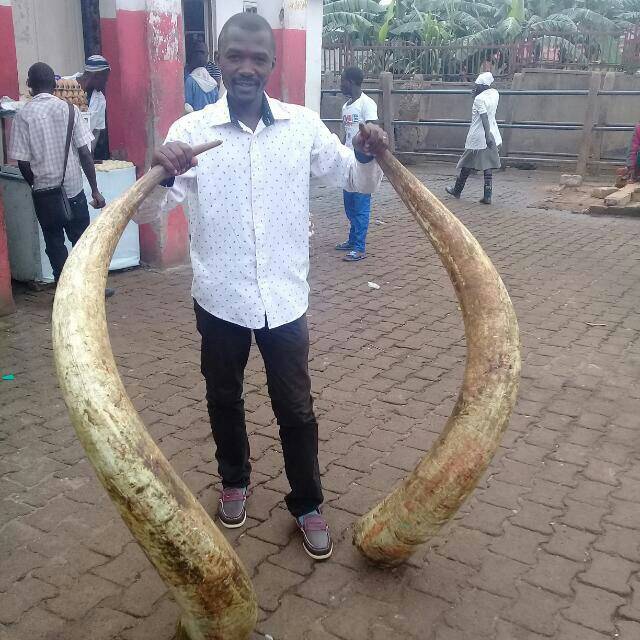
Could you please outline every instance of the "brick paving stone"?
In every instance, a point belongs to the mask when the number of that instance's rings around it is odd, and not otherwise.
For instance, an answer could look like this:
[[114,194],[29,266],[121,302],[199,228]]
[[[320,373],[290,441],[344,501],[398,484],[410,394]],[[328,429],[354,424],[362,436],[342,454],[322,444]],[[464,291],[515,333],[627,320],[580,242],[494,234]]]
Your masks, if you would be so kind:
[[609,640],[611,636],[602,634],[586,627],[564,620],[562,620],[559,625],[558,632],[558,638],[562,640]]
[[586,585],[578,584],[576,588],[576,597],[572,604],[562,613],[568,620],[603,633],[612,633],[614,629],[613,616],[617,608],[626,603],[624,599],[613,593]]
[[578,577],[584,583],[623,595],[630,593],[630,587],[628,583],[632,573],[636,572],[640,566],[639,564],[633,563],[618,557],[591,550],[591,563],[587,572]]
[[507,523],[506,522],[503,536],[491,542],[489,549],[496,553],[515,560],[529,564],[534,564],[541,544],[548,538],[537,532],[533,531]]
[[505,611],[502,617],[531,631],[544,635],[553,635],[557,629],[558,621],[557,614],[562,608],[567,606],[568,602],[541,588],[522,583],[516,587],[518,596],[516,602]]
[[358,574],[351,569],[341,566],[333,566],[330,564],[325,563],[316,565],[311,576],[297,587],[297,592],[300,596],[324,605],[333,605],[339,597],[342,590],[349,585],[356,582],[358,578]]
[[554,527],[554,532],[549,541],[543,544],[543,548],[549,553],[579,562],[585,562],[588,558],[590,554],[589,550],[590,546],[596,538],[595,534],[561,524],[556,524]]
[[69,625],[68,634],[66,637],[70,640],[85,640],[90,637],[93,640],[112,640],[115,638],[121,638],[122,632],[134,626],[137,622],[136,618],[116,610],[103,607],[99,607],[94,609],[84,618]]
[[471,577],[475,575],[475,570],[468,566],[430,552],[425,565],[411,574],[410,586],[415,589],[445,600],[451,603],[459,602],[462,593],[468,588],[467,584]]
[[[317,566],[306,555],[282,499],[289,490],[261,358],[254,348],[247,364],[245,386],[255,490],[246,527],[226,534],[251,573],[260,576],[257,597],[275,611],[261,610],[259,630],[282,640],[385,640],[396,637],[412,640],[604,640],[617,630],[622,640],[639,638],[637,588],[640,468],[637,429],[640,399],[637,389],[639,274],[637,256],[640,228],[636,220],[579,216],[527,208],[556,177],[551,174],[506,171],[496,181],[495,205],[484,209],[470,198],[447,202],[483,244],[504,280],[518,312],[524,360],[519,400],[496,457],[456,519],[394,572],[374,570],[350,543],[355,517],[407,475],[437,438],[451,410],[463,373],[465,350],[463,327],[451,285],[434,253],[387,183],[374,199],[375,215],[388,223],[371,227],[368,261],[343,269],[332,247],[343,236],[345,225],[338,189],[313,189],[311,208],[318,217],[311,258],[310,357],[327,502],[324,511],[337,541],[333,559]],[[2,364],[17,374],[15,384],[3,385],[0,412],[0,600],[9,639],[171,640],[179,613],[97,481],[71,426],[54,377],[49,330],[51,294],[27,292],[16,288],[17,314],[2,319]],[[199,365],[198,341],[189,294],[190,268],[162,272],[141,269],[111,276],[119,293],[108,304],[112,345],[125,383],[150,432],[212,515],[219,487]],[[433,165],[412,167],[437,194],[451,178],[452,167]],[[94,580],[107,594],[99,603],[76,590]],[[280,592],[266,577],[270,571],[294,584]],[[124,598],[139,607],[133,617],[120,604]],[[83,614],[70,621],[46,608],[51,603],[67,616]],[[373,295],[366,288],[367,279],[383,284]]]
[[258,568],[257,573],[253,579],[254,588],[261,594],[259,601],[260,607],[271,612],[276,610],[284,593],[295,589],[293,588],[304,580],[302,576],[267,562],[264,562]]
[[40,607],[34,607],[23,616],[17,624],[9,629],[8,636],[8,640],[24,640],[28,638],[30,640],[63,640],[65,637],[65,621],[61,618],[51,613]]
[[82,618],[87,615],[89,611],[103,600],[117,592],[117,586],[96,576],[84,575],[79,578],[78,582],[55,598],[48,600],[46,606],[52,612],[66,619],[75,620]]
[[493,637],[498,620],[503,611],[507,609],[510,603],[509,599],[491,594],[482,590],[477,589],[465,592],[460,602],[453,606],[445,615],[445,619],[450,626],[463,629],[473,628],[478,637]]
[[616,624],[617,629],[617,633],[616,640],[634,640],[640,637],[640,624],[636,622],[628,621],[621,621]]
[[513,595],[513,585],[529,568],[529,565],[494,554],[487,554],[479,572],[469,580],[469,583],[490,593],[501,596],[510,597]]
[[553,509],[529,500],[523,498],[521,508],[515,516],[510,520],[513,524],[523,528],[543,534],[551,534],[553,531],[553,525],[556,519],[562,512],[557,509]]
[[151,615],[155,604],[161,597],[167,593],[167,588],[154,569],[150,568],[140,574],[140,575],[123,593],[118,609],[123,612],[130,614],[136,617],[147,617]]
[[568,499],[566,502],[568,509],[560,519],[562,523],[575,528],[582,529],[598,534],[602,532],[603,528],[603,520],[607,512],[607,507],[598,507],[575,501]]
[[54,597],[58,594],[58,590],[53,586],[32,577],[25,577],[27,578],[14,583],[6,592],[0,593],[0,623],[5,624],[9,624],[17,622],[20,618],[22,614],[41,601]]
[[637,531],[608,523],[604,523],[604,534],[596,539],[593,546],[597,550],[613,555],[618,555],[634,562],[640,562],[640,544]]
[[587,564],[577,562],[555,555],[541,551],[538,556],[536,566],[524,576],[524,580],[534,585],[563,596],[572,596],[573,590],[571,585],[576,575],[587,568]]

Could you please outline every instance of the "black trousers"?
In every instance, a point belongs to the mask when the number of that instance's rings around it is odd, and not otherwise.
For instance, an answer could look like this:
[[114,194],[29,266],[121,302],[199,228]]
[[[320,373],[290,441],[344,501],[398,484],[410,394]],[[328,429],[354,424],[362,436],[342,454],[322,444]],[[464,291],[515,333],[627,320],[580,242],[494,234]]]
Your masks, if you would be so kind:
[[[318,460],[318,427],[314,412],[308,368],[309,338],[306,315],[295,321],[273,329],[267,327],[254,330],[255,339],[264,361],[271,404],[278,423],[286,471],[291,490],[285,499],[289,511],[296,517],[306,514],[319,506],[323,501]],[[244,487],[250,484],[250,448],[246,430],[243,395],[244,370],[248,360],[251,344],[251,330],[217,318],[200,307],[196,302],[194,306],[198,330],[202,338],[201,359],[201,370],[206,382],[208,407],[220,476],[224,487]]]
[[45,251],[51,264],[55,280],[57,283],[69,253],[65,244],[65,232],[70,242],[75,245],[90,223],[90,219],[86,197],[83,190],[76,196],[69,198],[72,214],[72,221],[64,220],[62,212],[36,206],[36,216],[41,226],[45,243]]

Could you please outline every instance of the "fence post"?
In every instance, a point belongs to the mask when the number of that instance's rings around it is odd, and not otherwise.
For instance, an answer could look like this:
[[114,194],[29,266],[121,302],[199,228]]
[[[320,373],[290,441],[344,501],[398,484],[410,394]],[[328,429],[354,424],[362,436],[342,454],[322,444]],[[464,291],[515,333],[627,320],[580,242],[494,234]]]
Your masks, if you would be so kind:
[[600,89],[602,77],[600,72],[593,72],[590,78],[589,91],[584,119],[583,127],[577,162],[577,173],[581,175],[586,174],[589,161],[593,137],[593,129],[598,97],[598,92]]
[[382,121],[383,127],[389,138],[389,148],[391,152],[395,152],[395,139],[393,121],[393,104],[392,100],[393,78],[393,73],[384,71],[380,76],[380,85],[382,92]]
[[[514,118],[515,112],[516,114],[515,103],[518,97],[514,95],[510,95],[505,117],[506,124],[513,124]],[[513,129],[506,128],[502,136],[503,141],[502,144],[501,155],[506,158],[509,153],[511,140]],[[524,73],[516,73],[511,84],[511,89],[514,91],[521,90],[524,82]]]
[[[612,96],[603,96],[599,102],[596,111],[596,116],[595,120],[598,126],[607,125],[608,115],[608,108]],[[595,132],[594,145],[594,160],[600,160],[602,156],[602,148],[604,137],[604,131]],[[610,91],[614,89],[616,76],[615,72],[609,71],[605,73],[602,89],[605,91]]]

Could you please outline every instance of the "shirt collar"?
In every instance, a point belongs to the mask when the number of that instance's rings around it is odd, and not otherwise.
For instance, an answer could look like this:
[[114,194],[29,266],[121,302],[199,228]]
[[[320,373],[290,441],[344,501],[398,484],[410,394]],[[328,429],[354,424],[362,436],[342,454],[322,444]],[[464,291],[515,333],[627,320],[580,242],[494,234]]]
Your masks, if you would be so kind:
[[[219,100],[213,105],[204,108],[203,112],[207,112],[207,123],[212,126],[220,126],[224,124],[232,124],[240,129],[240,124],[238,119],[230,108],[227,98],[227,93]],[[290,119],[291,115],[284,105],[278,101],[271,98],[266,94],[263,94],[262,113],[261,119],[265,126],[271,126],[278,120],[283,120]]]

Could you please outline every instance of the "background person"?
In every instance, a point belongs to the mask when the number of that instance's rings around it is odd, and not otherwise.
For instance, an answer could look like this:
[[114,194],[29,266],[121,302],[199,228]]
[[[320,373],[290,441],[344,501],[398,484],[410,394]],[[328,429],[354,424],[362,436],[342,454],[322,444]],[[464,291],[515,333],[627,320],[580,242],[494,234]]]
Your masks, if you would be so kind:
[[219,94],[218,82],[212,77],[206,67],[208,62],[208,48],[204,42],[197,40],[191,42],[187,50],[187,60],[185,82],[185,111],[188,113],[192,111],[199,111],[208,105],[217,102]]
[[459,199],[471,171],[484,171],[484,194],[480,202],[484,204],[491,204],[492,198],[492,180],[493,170],[501,167],[499,148],[502,143],[502,139],[496,121],[496,114],[499,102],[499,92],[491,86],[494,81],[492,73],[486,72],[479,75],[475,82],[473,92],[474,97],[471,124],[465,144],[465,150],[457,165],[460,173],[453,187],[446,187],[446,192]]
[[[137,221],[147,221],[183,202],[186,194],[197,194],[198,206],[190,209],[191,255],[194,274],[192,290],[197,328],[201,336],[201,369],[206,381],[207,401],[222,487],[217,515],[224,526],[234,528],[244,525],[251,468],[243,398],[243,380],[253,334],[264,361],[270,398],[279,426],[285,469],[291,489],[285,500],[303,536],[304,550],[316,560],[330,557],[333,546],[328,526],[319,509],[323,499],[318,458],[318,427],[313,408],[308,362],[309,336],[307,324],[309,253],[309,175],[353,192],[374,191],[383,175],[373,156],[387,148],[386,135],[378,126],[363,124],[353,140],[355,151],[342,145],[312,110],[271,99],[263,92],[275,65],[275,39],[269,23],[257,14],[241,13],[230,18],[219,35],[219,63],[227,93],[213,106],[184,116],[171,126],[165,144],[156,151],[151,162],[176,177],[157,189],[142,206]],[[220,139],[222,146],[194,159],[192,146]]]
[[76,79],[86,93],[88,102],[88,109],[90,116],[90,127],[93,137],[91,148],[94,152],[106,129],[106,99],[104,94],[110,74],[110,66],[107,60],[101,55],[93,55],[86,59],[84,71],[64,78],[68,79]]
[[[60,186],[64,174],[64,187],[68,198],[72,216],[70,221],[66,219],[63,211],[53,210],[40,204],[34,199],[36,215],[43,232],[46,253],[51,263],[55,281],[57,282],[68,255],[65,243],[65,233],[74,246],[90,223],[86,197],[83,190],[82,172],[83,170],[92,189],[93,207],[100,208],[105,207],[105,201],[98,189],[93,159],[89,146],[92,140],[92,136],[78,109],[74,107],[74,123],[65,174],[64,159],[69,119],[69,104],[53,95],[56,84],[53,69],[40,61],[29,68],[27,83],[33,97],[15,116],[12,128],[9,155],[15,159],[26,182],[35,190],[51,189]],[[112,295],[113,290],[107,290],[107,295]]]
[[[360,124],[374,122],[378,119],[376,102],[362,92],[363,73],[358,67],[349,67],[344,70],[341,79],[341,92],[349,98],[342,108],[342,117],[344,133],[344,142],[347,147],[353,148],[353,141],[359,129]],[[371,194],[352,192],[345,190],[343,196],[345,212],[350,224],[350,230],[348,240],[335,246],[338,251],[348,251],[343,260],[351,262],[359,261],[366,257],[366,238],[369,224],[371,208]]]

